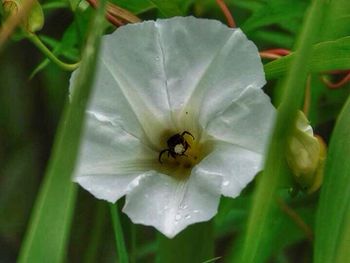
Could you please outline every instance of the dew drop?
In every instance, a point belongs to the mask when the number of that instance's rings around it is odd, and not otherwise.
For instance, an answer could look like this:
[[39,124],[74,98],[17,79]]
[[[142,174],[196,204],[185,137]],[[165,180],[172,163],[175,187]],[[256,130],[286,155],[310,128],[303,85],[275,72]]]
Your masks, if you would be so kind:
[[187,214],[185,217],[185,219],[190,219],[191,217],[191,215]]
[[175,220],[178,221],[182,218],[180,214],[178,214],[175,216]]
[[193,213],[199,213],[199,210],[193,210]]
[[188,205],[184,204],[185,205],[180,205],[180,208],[185,210],[186,209],[188,208]]
[[231,183],[228,181],[224,181],[223,184],[223,186],[227,186]]

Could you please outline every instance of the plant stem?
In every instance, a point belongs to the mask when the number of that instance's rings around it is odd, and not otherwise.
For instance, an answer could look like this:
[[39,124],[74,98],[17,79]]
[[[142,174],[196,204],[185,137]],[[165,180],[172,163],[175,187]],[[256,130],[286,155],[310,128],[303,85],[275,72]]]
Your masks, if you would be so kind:
[[118,262],[121,263],[127,263],[129,262],[128,257],[128,255],[124,239],[124,237],[121,225],[118,208],[115,204],[110,204],[111,218],[113,226],[116,243],[116,250],[118,257]]
[[71,71],[75,70],[79,65],[81,63],[79,62],[72,64],[65,63],[58,59],[45,45],[36,34],[32,33],[28,33],[27,36],[28,40],[29,40],[49,59],[58,66],[64,70]]

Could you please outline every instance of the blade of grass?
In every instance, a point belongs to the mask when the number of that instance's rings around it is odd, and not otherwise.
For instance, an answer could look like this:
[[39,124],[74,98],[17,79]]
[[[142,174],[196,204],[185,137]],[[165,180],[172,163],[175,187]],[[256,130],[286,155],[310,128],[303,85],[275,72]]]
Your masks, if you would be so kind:
[[315,263],[328,262],[339,263],[350,262],[350,254],[349,252],[350,240],[350,164],[349,160],[350,152],[350,135],[349,131],[350,113],[350,96],[347,101],[337,121],[331,140],[325,168],[325,175],[319,202],[319,207],[316,219],[316,234],[314,255]]
[[96,57],[102,32],[103,19],[103,11],[104,5],[101,5],[101,10],[99,10],[92,25],[94,30],[91,30],[84,50],[82,63],[79,70],[77,80],[74,84],[74,91],[72,97],[71,102],[67,101],[54,144],[52,156],[34,208],[29,226],[22,247],[19,257],[19,262],[63,262],[65,257],[69,231],[71,224],[75,201],[77,188],[71,181],[71,175],[76,161],[86,104],[90,94],[96,61]]
[[129,262],[127,249],[125,244],[124,237],[119,214],[118,206],[114,204],[110,204],[111,219],[112,221],[114,232],[116,244],[116,250],[118,257],[118,262],[121,263],[127,263]]
[[253,263],[266,262],[267,259],[273,246],[273,237],[270,233],[270,228],[274,226],[274,219],[278,216],[277,211],[278,211],[276,199],[277,190],[281,180],[288,172],[284,158],[284,154],[287,138],[294,122],[297,111],[302,103],[304,92],[304,87],[308,72],[308,64],[311,57],[311,53],[312,45],[317,39],[320,28],[320,24],[325,10],[325,0],[317,0],[312,3],[297,44],[298,49],[287,75],[283,88],[284,93],[282,102],[278,110],[276,124],[273,133],[264,169],[262,176],[258,178],[256,190],[254,194],[253,201],[242,246],[237,254],[238,262]]
[[[311,51],[311,56],[310,61],[308,64],[308,70],[314,72],[318,72],[344,69],[345,70],[350,68],[350,36],[340,38],[334,41],[327,41],[315,44]],[[267,79],[274,79],[282,76],[287,70],[290,66],[292,61],[299,51],[287,56],[271,62],[265,64],[264,68]]]

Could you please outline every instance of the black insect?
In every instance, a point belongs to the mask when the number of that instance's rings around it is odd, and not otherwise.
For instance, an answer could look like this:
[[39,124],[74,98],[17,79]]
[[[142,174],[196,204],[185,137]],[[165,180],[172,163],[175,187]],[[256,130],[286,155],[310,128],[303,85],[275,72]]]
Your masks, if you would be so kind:
[[168,148],[161,151],[159,155],[159,162],[162,163],[161,159],[162,155],[166,152],[168,152],[168,157],[171,156],[176,159],[176,156],[186,156],[186,154],[185,153],[190,146],[184,137],[186,134],[190,136],[194,139],[195,139],[193,135],[189,132],[185,131],[181,134],[176,134],[170,137],[167,141]]

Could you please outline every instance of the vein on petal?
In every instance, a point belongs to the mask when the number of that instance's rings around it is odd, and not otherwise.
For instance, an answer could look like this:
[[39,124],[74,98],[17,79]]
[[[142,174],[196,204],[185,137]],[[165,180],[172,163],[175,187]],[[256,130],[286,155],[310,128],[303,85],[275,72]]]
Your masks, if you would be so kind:
[[161,36],[159,29],[160,27],[158,22],[157,20],[154,24],[156,29],[156,36],[157,42],[159,46],[161,55],[160,57],[162,64],[163,73],[164,83],[167,100],[168,105],[170,113],[170,118],[173,124],[174,123],[175,125],[173,114],[169,91],[167,74],[166,72],[165,55],[162,41]]
[[115,175],[129,173],[135,173],[144,172],[152,170],[153,159],[136,159],[128,161],[124,160],[120,162],[116,161],[100,161],[97,163],[86,165],[79,171],[80,176],[84,176],[105,175]]
[[[137,136],[123,127],[119,122],[117,123],[107,117],[104,116],[104,115],[94,111],[89,111],[88,109],[87,114],[92,117],[97,121],[116,127],[124,132],[128,135],[134,138],[140,143],[147,148],[152,151],[158,152],[157,150],[152,147],[153,146],[148,143],[143,141],[143,139]],[[101,117],[102,115],[102,119]]]
[[[137,108],[130,98],[131,96],[124,87],[106,62],[103,58],[104,57],[101,57],[101,61],[105,67],[114,79],[115,80],[125,99],[134,113],[140,125],[140,127],[143,131],[148,142],[152,147],[154,149],[158,152],[157,146],[156,142],[155,144],[156,139],[151,137],[152,132],[150,131],[153,130],[155,126],[156,127],[162,126],[161,122],[157,122],[155,117],[151,116],[146,117],[149,113],[150,112],[151,112],[145,104],[143,100],[138,96],[136,92],[133,93],[132,96],[134,100],[138,100],[136,104],[141,105],[144,109],[142,113],[137,110]],[[119,71],[117,72],[121,74],[119,77],[123,74]],[[140,116],[140,114],[142,114],[145,116]],[[151,124],[150,124],[146,122],[151,122]],[[127,82],[127,80],[123,81]]]
[[[191,93],[185,107],[182,112],[181,114],[182,114],[186,111],[188,111],[187,108],[192,108],[191,105],[197,105],[197,107],[194,107],[193,121],[198,121],[199,115],[199,113],[202,107],[203,101],[203,100],[200,95],[201,91],[203,94],[203,90],[200,90],[201,84],[202,82],[210,71],[214,63],[214,61],[216,61],[220,54],[231,40],[237,33],[239,31],[235,30],[228,36],[224,42],[224,43],[214,54],[210,60],[209,64],[207,66],[200,77],[198,78],[198,82],[196,83],[194,88]],[[199,105],[196,104],[196,101],[199,101]]]

